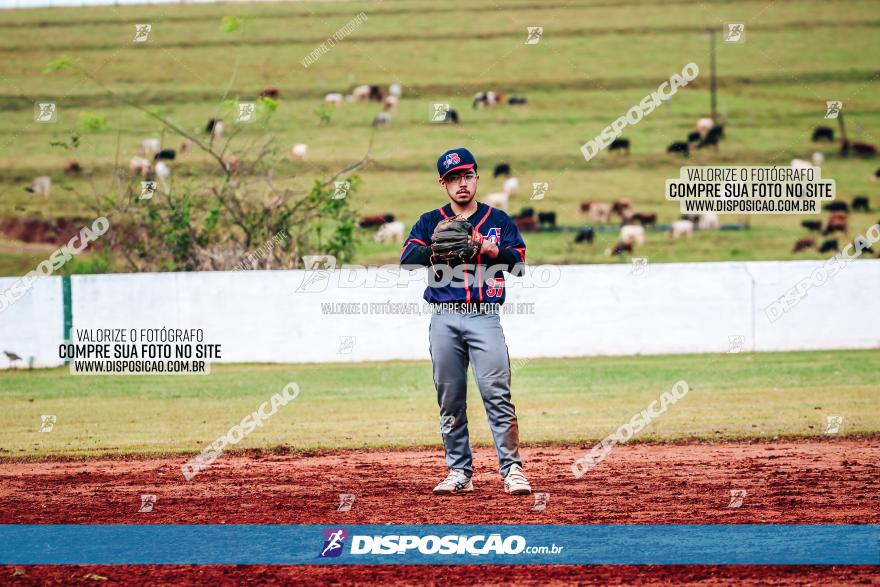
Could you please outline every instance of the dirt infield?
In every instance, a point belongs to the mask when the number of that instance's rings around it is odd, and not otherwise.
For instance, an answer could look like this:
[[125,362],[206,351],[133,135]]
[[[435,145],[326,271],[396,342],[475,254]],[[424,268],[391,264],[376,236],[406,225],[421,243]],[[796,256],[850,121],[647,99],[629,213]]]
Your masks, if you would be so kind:
[[[297,524],[508,523],[577,524],[608,523],[880,523],[880,496],[875,489],[880,478],[880,439],[830,439],[765,442],[618,446],[604,462],[578,481],[574,479],[569,466],[587,447],[525,447],[522,454],[534,491],[550,494],[545,511],[532,511],[534,498],[504,495],[493,449],[475,450],[475,493],[439,499],[430,490],[445,472],[441,450],[341,451],[308,456],[267,454],[225,455],[188,483],[179,470],[186,458],[135,458],[80,461],[7,462],[0,464],[0,523],[293,523]],[[214,581],[275,583],[289,581],[291,576],[319,582],[361,583],[372,577],[387,583],[478,581],[547,584],[550,576],[562,583],[646,583],[671,581],[784,584],[809,582],[878,584],[879,567],[566,567],[429,567],[324,567],[27,567],[16,580],[67,583],[90,573],[116,578],[148,576],[161,582]],[[342,492],[357,496],[350,512],[336,512]],[[140,513],[141,493],[157,496],[153,512]],[[729,507],[731,490],[747,491],[740,507]],[[17,572],[6,566],[2,574],[6,580]]]

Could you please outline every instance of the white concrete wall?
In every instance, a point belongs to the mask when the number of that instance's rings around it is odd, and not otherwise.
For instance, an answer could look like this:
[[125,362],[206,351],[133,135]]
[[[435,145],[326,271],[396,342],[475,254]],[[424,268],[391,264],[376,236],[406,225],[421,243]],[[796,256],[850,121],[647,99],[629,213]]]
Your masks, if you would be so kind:
[[[847,266],[820,287],[814,287],[795,308],[771,324],[763,308],[823,264],[819,261],[722,263],[651,264],[643,275],[635,275],[630,265],[561,266],[560,282],[554,287],[517,287],[522,279],[509,279],[508,304],[533,303],[534,315],[506,314],[501,318],[512,357],[532,357],[727,352],[731,335],[745,337],[743,352],[880,347],[880,260],[859,260]],[[424,281],[393,288],[340,287],[339,281],[355,282],[357,275],[346,269],[330,273],[323,291],[298,292],[306,271],[261,271],[73,276],[73,328],[203,328],[208,342],[222,344],[222,362],[323,362],[429,358],[427,337],[428,315],[323,315],[321,303],[421,303]],[[11,350],[26,358],[34,355],[37,365],[58,365],[57,346],[61,343],[63,314],[60,277],[40,280],[33,291],[0,314],[0,350]],[[350,353],[339,354],[340,337],[356,338]],[[0,292],[10,286],[16,279],[0,278]],[[0,355],[0,368],[9,365]]]

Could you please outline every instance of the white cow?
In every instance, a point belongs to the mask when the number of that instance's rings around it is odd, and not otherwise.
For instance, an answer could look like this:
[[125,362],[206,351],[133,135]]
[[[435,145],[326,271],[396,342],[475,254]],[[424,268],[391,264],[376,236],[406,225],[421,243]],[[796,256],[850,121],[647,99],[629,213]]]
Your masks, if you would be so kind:
[[306,144],[295,144],[291,150],[292,158],[300,160],[305,160],[307,155],[308,148]]
[[404,238],[405,225],[400,221],[394,221],[381,225],[374,237],[374,241],[378,243],[402,242]]
[[683,235],[689,240],[693,237],[694,224],[689,220],[682,219],[674,221],[671,225],[669,235],[671,239],[676,239]]
[[156,138],[149,138],[143,140],[141,146],[141,151],[144,156],[151,159],[161,150],[161,143],[160,139]]
[[623,243],[631,244],[634,243],[639,245],[643,245],[645,241],[645,230],[643,226],[637,225],[625,225],[621,227],[619,235],[620,239]]
[[698,226],[700,230],[715,230],[720,229],[720,221],[717,214],[713,212],[708,212],[699,216],[698,222]]

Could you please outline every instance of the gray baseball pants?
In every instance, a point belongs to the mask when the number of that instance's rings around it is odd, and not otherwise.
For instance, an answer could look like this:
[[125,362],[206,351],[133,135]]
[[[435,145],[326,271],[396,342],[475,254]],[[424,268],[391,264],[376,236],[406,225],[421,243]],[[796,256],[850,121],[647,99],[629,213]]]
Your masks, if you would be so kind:
[[519,453],[518,425],[510,390],[511,375],[508,351],[498,313],[459,313],[442,311],[432,314],[429,332],[430,349],[433,365],[433,374],[440,410],[440,422],[448,469],[463,469],[468,476],[472,475],[472,455],[467,426],[467,368],[472,363],[476,382],[484,404],[497,453],[502,477],[506,476],[511,466],[515,464],[522,465]]

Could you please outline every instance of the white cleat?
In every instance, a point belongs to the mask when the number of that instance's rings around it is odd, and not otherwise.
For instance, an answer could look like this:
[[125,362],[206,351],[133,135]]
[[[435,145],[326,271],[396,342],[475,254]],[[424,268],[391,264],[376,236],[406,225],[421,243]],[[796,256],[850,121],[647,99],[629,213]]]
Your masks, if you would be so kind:
[[466,475],[463,470],[453,470],[449,471],[447,477],[436,486],[433,490],[434,495],[449,495],[468,492],[472,492],[474,490],[471,478]]
[[530,485],[522,470],[522,467],[518,465],[513,465],[509,470],[507,475],[504,480],[504,487],[506,492],[512,495],[527,495],[531,494],[532,490]]

